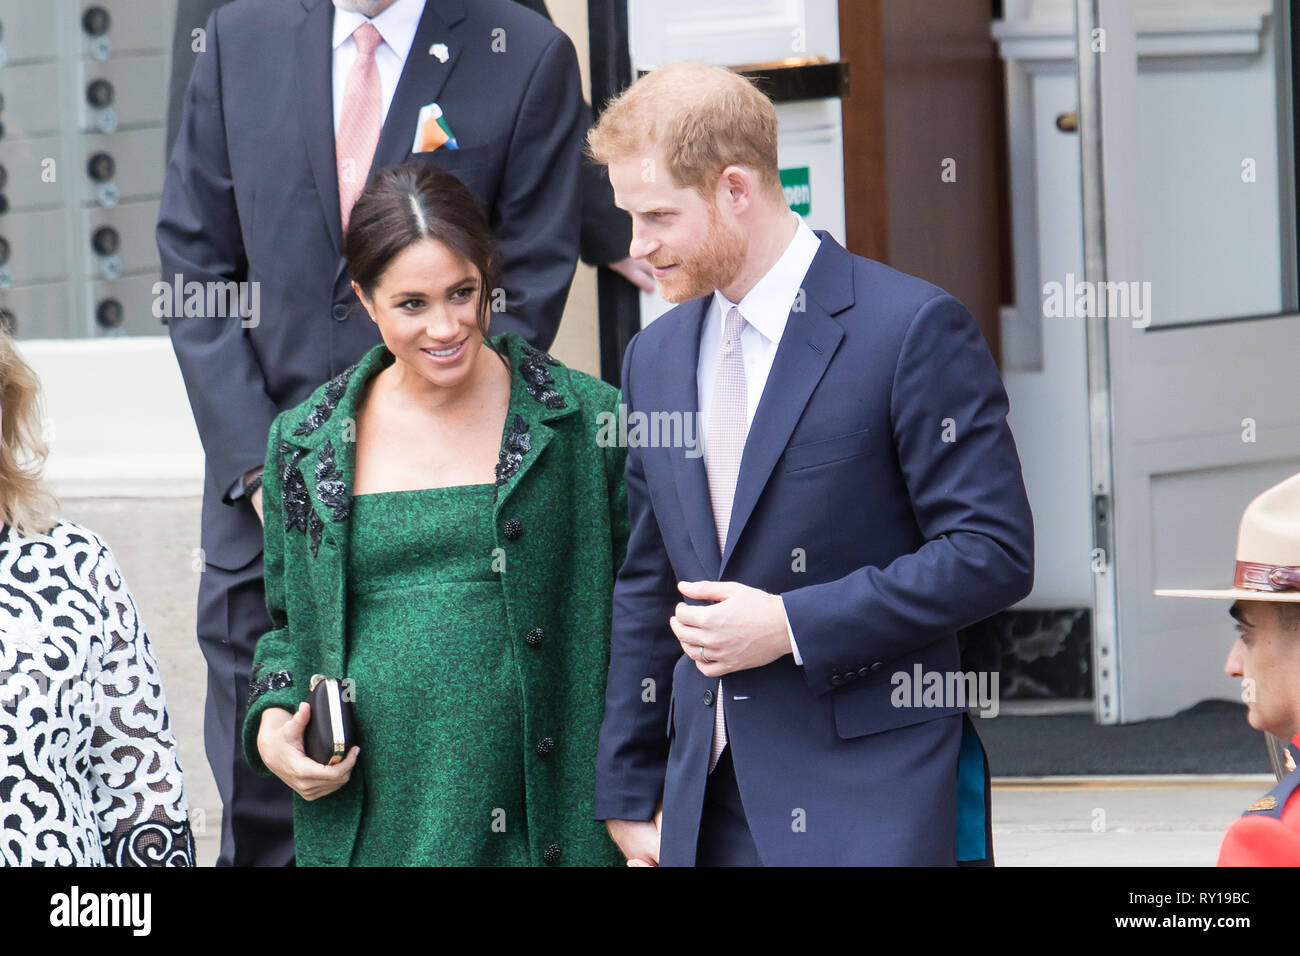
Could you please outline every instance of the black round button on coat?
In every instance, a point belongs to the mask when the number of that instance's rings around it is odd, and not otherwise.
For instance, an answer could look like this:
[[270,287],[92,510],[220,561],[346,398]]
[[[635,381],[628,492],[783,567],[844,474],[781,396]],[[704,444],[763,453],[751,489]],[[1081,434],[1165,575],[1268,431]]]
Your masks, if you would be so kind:
[[544,629],[540,627],[534,627],[526,634],[526,642],[531,647],[536,647],[540,645],[544,639],[545,635]]
[[864,666],[857,671],[857,675],[861,677],[867,677],[871,672],[871,668]]
[[703,694],[703,703],[707,706],[712,706],[714,699],[713,691],[706,689]]
[[561,847],[557,844],[550,844],[545,850],[543,854],[543,859],[546,864],[554,864],[560,861],[562,853]]
[[523,524],[516,518],[508,518],[504,524],[503,531],[506,538],[512,541],[517,540],[523,535]]
[[545,737],[537,743],[536,748],[537,753],[542,756],[546,756],[553,752],[555,745],[553,738],[549,737]]
[[340,322],[344,321],[348,318],[350,311],[348,306],[341,304],[337,304],[332,307],[331,315],[334,319]]
[[871,664],[870,670],[874,671],[879,670],[883,663],[878,661]]
[[834,686],[838,686],[843,682],[843,678],[838,674],[833,674],[830,679],[830,683]]

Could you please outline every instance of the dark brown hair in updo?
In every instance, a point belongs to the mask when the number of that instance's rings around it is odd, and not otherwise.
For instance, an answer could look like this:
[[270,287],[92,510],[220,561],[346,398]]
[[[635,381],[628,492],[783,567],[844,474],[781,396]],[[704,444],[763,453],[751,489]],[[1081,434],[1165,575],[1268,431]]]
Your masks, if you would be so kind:
[[436,240],[476,267],[480,280],[477,307],[477,325],[488,347],[488,314],[493,291],[501,285],[502,257],[493,234],[473,194],[456,176],[435,166],[417,161],[375,171],[353,207],[342,248],[349,274],[370,299],[389,264],[408,247],[425,240]]

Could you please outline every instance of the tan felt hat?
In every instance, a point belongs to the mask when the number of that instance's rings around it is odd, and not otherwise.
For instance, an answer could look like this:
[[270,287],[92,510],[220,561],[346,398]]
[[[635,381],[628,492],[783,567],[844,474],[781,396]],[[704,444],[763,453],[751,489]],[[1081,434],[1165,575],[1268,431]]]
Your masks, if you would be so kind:
[[1247,506],[1240,522],[1233,587],[1221,589],[1156,589],[1156,596],[1300,602],[1300,473],[1263,492]]

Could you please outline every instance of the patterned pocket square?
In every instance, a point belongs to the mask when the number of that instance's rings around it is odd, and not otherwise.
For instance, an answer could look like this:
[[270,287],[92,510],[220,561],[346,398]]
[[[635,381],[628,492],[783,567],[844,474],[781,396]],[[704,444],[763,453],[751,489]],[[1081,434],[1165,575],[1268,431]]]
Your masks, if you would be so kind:
[[441,107],[434,101],[421,108],[417,122],[417,128],[412,152],[432,152],[443,146],[454,150],[459,148],[456,138],[452,132]]

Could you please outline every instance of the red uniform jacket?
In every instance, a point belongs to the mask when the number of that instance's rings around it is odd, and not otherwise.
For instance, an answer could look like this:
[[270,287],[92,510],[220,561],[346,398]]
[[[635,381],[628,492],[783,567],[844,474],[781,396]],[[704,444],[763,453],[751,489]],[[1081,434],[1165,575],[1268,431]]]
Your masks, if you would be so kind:
[[[1300,866],[1300,795],[1300,771],[1293,770],[1272,790],[1257,802],[1229,827],[1221,845],[1218,866]],[[1300,734],[1292,742],[1293,748],[1300,748]]]

